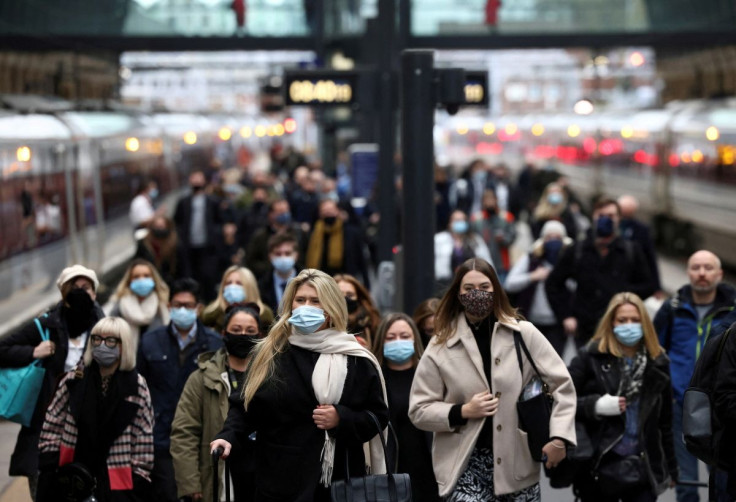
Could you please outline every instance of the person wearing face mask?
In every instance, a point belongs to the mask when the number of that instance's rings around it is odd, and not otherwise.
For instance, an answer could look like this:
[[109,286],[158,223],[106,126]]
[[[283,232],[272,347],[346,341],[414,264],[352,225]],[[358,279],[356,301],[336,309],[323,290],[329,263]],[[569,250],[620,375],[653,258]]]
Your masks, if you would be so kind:
[[224,271],[218,292],[217,298],[205,308],[202,314],[202,322],[216,331],[221,331],[224,327],[225,313],[229,305],[251,302],[258,305],[261,314],[262,330],[267,330],[274,318],[273,311],[262,301],[256,279],[252,272],[247,268],[234,265]]
[[516,239],[516,228],[514,222],[514,217],[510,212],[499,209],[499,202],[494,189],[487,189],[483,192],[482,205],[482,210],[472,215],[471,224],[473,229],[482,237],[488,248],[502,284],[510,268],[509,248]]
[[294,278],[301,269],[298,264],[299,256],[297,239],[289,232],[275,234],[268,239],[268,255],[271,265],[268,272],[261,277],[258,283],[258,288],[261,293],[263,302],[273,311],[277,311],[288,282]]
[[408,473],[411,479],[413,500],[420,501],[439,502],[438,488],[432,468],[431,451],[431,435],[416,428],[411,422],[408,415],[410,391],[415,372],[423,351],[418,329],[414,322],[408,315],[401,313],[388,314],[381,322],[373,340],[372,351],[382,368],[386,384],[390,414],[390,421],[395,431],[396,444],[390,437],[389,446],[391,465],[397,465],[397,472]]
[[57,383],[62,374],[75,368],[81,359],[88,344],[89,331],[104,314],[96,301],[96,293],[99,283],[95,272],[81,265],[74,265],[64,269],[55,282],[61,293],[61,300],[47,312],[38,318],[41,328],[49,331],[49,340],[44,342],[34,320],[29,322],[18,331],[0,339],[0,367],[24,367],[39,359],[46,372],[30,425],[20,429],[15,449],[10,460],[10,476],[28,476],[30,493],[35,496],[38,474],[38,439],[46,408],[54,394]]
[[176,280],[170,289],[169,309],[171,322],[167,325],[148,332],[140,341],[137,364],[139,373],[145,377],[151,392],[152,401],[156,416],[154,431],[154,465],[152,475],[152,486],[150,500],[157,502],[174,502],[178,501],[171,454],[169,454],[171,427],[177,403],[187,379],[197,368],[197,358],[202,353],[215,351],[223,346],[222,337],[204,325],[198,318],[201,309],[199,284],[190,277]]
[[508,275],[504,284],[506,291],[515,295],[514,303],[525,318],[531,322],[546,336],[557,352],[562,356],[567,338],[564,332],[561,321],[557,319],[550,305],[545,289],[545,281],[555,266],[560,255],[565,249],[573,245],[573,241],[567,236],[565,228],[560,222],[552,220],[545,223],[539,239],[533,243],[530,253],[520,257],[514,265]]
[[153,219],[145,236],[138,241],[134,259],[141,259],[153,264],[167,285],[171,285],[181,270],[183,249],[179,241],[173,220],[161,216]]
[[365,286],[370,287],[368,271],[365,260],[366,253],[364,237],[357,228],[343,221],[338,205],[335,201],[328,199],[320,201],[318,208],[319,218],[315,223],[308,244],[305,263],[307,267],[321,270],[330,275],[334,275],[338,273],[346,273],[357,277],[361,277]]
[[[557,319],[562,321],[566,335],[575,337],[578,347],[584,345],[594,333],[598,321],[603,314],[610,299],[618,292],[630,291],[645,299],[656,291],[656,285],[643,252],[637,243],[621,238],[618,233],[620,213],[617,201],[603,197],[594,204],[592,231],[583,241],[579,241],[561,254],[556,265],[546,280],[545,287],[548,299]],[[568,287],[568,279],[574,280],[577,286],[573,292]]]
[[149,180],[142,183],[136,196],[132,199],[129,212],[129,218],[134,229],[147,228],[156,217],[164,215],[167,209],[164,205],[155,210],[154,203],[159,194],[159,191],[155,180]]
[[578,237],[578,228],[573,214],[568,207],[568,198],[562,186],[558,182],[547,184],[534,210],[530,223],[530,228],[534,239],[538,239],[542,228],[547,221],[553,220],[560,221],[565,227],[568,236],[574,240]]
[[[296,240],[298,252],[303,251],[306,246],[306,236],[299,224],[293,221],[289,203],[286,199],[277,199],[270,203],[268,210],[268,224],[255,230],[251,238],[243,243],[246,250],[246,264],[260,280],[271,270],[271,250],[269,246],[270,239],[277,234],[289,234]],[[304,254],[298,253],[296,259],[299,264],[299,257]]]
[[169,288],[150,262],[135,258],[128,267],[111,300],[112,307],[109,312],[109,316],[120,316],[128,322],[133,336],[137,339],[148,331],[168,324],[170,320],[167,306],[169,294]]
[[658,341],[656,332],[641,299],[633,293],[624,292],[614,295],[591,340],[571,363],[569,368],[577,393],[577,419],[585,428],[594,452],[592,459],[578,469],[574,483],[575,491],[583,502],[635,502],[654,501],[667,487],[673,487],[679,477],[672,432],[672,393],[668,358]]
[[440,496],[451,502],[491,501],[526,502],[540,500],[539,476],[540,464],[533,460],[525,434],[519,431],[517,404],[522,390],[537,376],[530,363],[525,363],[521,372],[514,341],[515,334],[520,335],[553,398],[549,423],[550,439],[537,454],[546,456],[545,466],[552,470],[565,458],[567,445],[576,445],[575,424],[575,389],[564,363],[544,336],[529,322],[521,319],[511,305],[492,266],[482,259],[472,258],[459,267],[449,288],[441,300],[435,319],[435,334],[419,362],[411,389],[408,415],[416,427],[433,433],[432,459]]
[[[185,386],[178,404],[172,426],[171,445],[178,495],[186,500],[212,502],[213,484],[213,475],[208,443],[222,428],[230,405],[243,406],[241,395],[245,371],[253,350],[261,339],[259,308],[257,304],[247,303],[228,306],[223,332],[224,347],[216,351],[201,354],[198,359],[198,370],[192,373]],[[230,460],[231,478],[235,488],[234,499],[240,502],[254,501],[254,471],[253,458],[254,442],[249,439]]]
[[[244,405],[232,405],[222,431],[210,445],[211,451],[222,447],[224,459],[240,449],[252,432],[257,431],[256,468],[256,500],[276,502],[325,502],[330,500],[329,487],[332,482],[346,478],[345,457],[349,458],[351,476],[362,476],[369,464],[373,474],[385,472],[385,462],[374,422],[367,412],[372,412],[384,429],[388,421],[386,393],[380,366],[372,353],[359,345],[354,336],[347,334],[347,310],[343,295],[333,279],[321,271],[305,269],[287,285],[280,309],[281,316],[255,350],[244,383]],[[364,446],[370,455],[364,455]]]
[[370,349],[372,345],[372,338],[376,331],[381,318],[380,314],[368,290],[353,276],[346,274],[339,274],[334,276],[334,278],[344,295],[348,310],[348,333],[355,335],[359,343],[363,346]]
[[101,320],[94,326],[81,365],[63,377],[46,413],[39,441],[41,472],[36,502],[56,502],[60,498],[54,483],[56,469],[72,462],[82,464],[96,480],[95,499],[100,502],[143,501],[149,490],[154,457],[153,438],[154,413],[146,381],[136,370],[136,339],[130,332],[127,322],[119,317],[109,317]]
[[471,231],[467,216],[464,212],[458,210],[451,212],[449,228],[434,235],[435,264],[435,279],[438,284],[438,290],[442,290],[451,280],[457,267],[470,258],[477,257],[494,264],[487,246],[480,235]]
[[201,283],[203,296],[206,301],[211,301],[215,295],[215,282],[217,261],[213,259],[216,249],[216,244],[221,238],[223,216],[217,201],[206,193],[206,179],[204,173],[198,170],[191,173],[189,177],[189,182],[191,193],[183,197],[178,201],[173,218],[176,225],[177,233],[183,248],[180,276],[191,277]]

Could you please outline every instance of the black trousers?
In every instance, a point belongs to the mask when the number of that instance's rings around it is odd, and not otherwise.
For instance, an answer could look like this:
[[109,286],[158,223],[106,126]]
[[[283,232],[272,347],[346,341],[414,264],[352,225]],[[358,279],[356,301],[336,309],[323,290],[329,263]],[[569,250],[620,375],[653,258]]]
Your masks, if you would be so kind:
[[151,476],[151,487],[149,491],[149,502],[178,502],[176,483],[172,457],[168,450],[164,449],[156,449],[154,452],[154,464]]

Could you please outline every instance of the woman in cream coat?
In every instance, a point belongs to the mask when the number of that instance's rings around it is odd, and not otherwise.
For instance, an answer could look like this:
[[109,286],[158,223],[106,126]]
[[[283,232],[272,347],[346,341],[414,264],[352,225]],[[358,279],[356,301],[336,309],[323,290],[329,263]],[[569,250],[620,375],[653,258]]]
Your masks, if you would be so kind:
[[575,426],[576,396],[574,386],[564,364],[548,341],[531,323],[519,320],[500,284],[494,269],[485,260],[475,258],[465,261],[458,269],[453,281],[441,302],[435,320],[435,334],[418,366],[411,391],[409,414],[412,421],[418,428],[434,432],[433,465],[441,496],[452,502],[479,501],[534,501],[540,499],[539,482],[540,465],[531,458],[525,433],[519,429],[516,403],[523,388],[536,374],[526,361],[521,375],[514,344],[513,331],[520,333],[554,399],[550,421],[550,440],[543,448],[547,468],[554,468],[566,456],[566,447],[575,444]]

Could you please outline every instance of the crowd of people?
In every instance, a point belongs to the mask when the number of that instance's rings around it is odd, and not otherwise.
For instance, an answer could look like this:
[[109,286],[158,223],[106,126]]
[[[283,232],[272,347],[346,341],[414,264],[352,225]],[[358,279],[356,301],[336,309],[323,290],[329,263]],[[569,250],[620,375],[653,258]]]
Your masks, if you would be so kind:
[[[46,371],[31,423],[21,428],[9,474],[27,477],[34,501],[57,501],[63,469],[73,465],[90,478],[97,501],[212,501],[213,487],[224,482],[214,472],[210,453],[219,447],[230,464],[235,501],[328,501],[333,481],[383,472],[387,464],[410,476],[414,501],[539,501],[541,468],[557,487],[570,486],[583,502],[653,501],[665,490],[676,486],[678,502],[698,501],[697,489],[681,481],[698,481],[698,463],[682,443],[683,396],[701,352],[736,320],[736,289],[725,283],[719,258],[706,250],[693,254],[686,263],[689,283],[665,301],[650,232],[636,217],[636,200],[629,196],[595,199],[590,214],[558,173],[527,165],[514,183],[507,168],[475,160],[454,181],[439,169],[436,181],[435,289],[410,315],[379,310],[370,290],[374,266],[371,229],[380,219],[369,207],[352,208],[343,186],[314,166],[286,165],[271,172],[194,171],[189,177],[189,189],[170,212],[157,206],[155,181],[144,183],[129,212],[139,247],[104,310],[96,301],[99,283],[96,272],[79,264],[63,269],[57,281],[61,299],[48,313],[0,340],[0,368],[22,367],[39,358]],[[726,421],[736,419],[736,337],[730,337],[719,371],[726,379],[717,385],[716,408]],[[534,445],[520,421],[516,403],[544,393],[549,401],[548,438]],[[736,473],[714,468],[711,482],[719,501],[735,499]],[[529,225],[534,243],[517,257],[512,252],[521,220]],[[652,296],[663,301],[656,314],[649,313],[644,300]],[[377,434],[389,437],[387,463]]]

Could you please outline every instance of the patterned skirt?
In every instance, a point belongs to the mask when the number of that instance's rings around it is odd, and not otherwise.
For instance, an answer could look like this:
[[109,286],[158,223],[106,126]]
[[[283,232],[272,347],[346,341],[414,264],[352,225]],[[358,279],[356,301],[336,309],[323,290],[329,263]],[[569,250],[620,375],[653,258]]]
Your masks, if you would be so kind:
[[449,502],[539,502],[541,498],[540,487],[538,483],[513,493],[499,496],[494,495],[493,474],[494,470],[493,453],[491,449],[483,448],[475,448],[472,454],[466,469],[460,477],[454,490],[447,500]]

